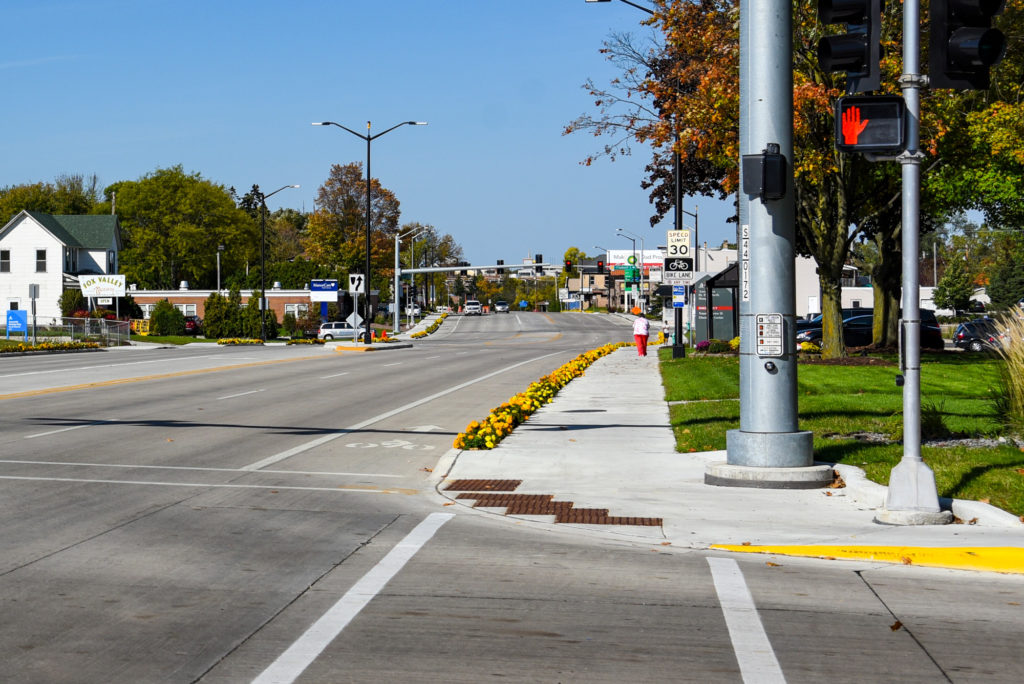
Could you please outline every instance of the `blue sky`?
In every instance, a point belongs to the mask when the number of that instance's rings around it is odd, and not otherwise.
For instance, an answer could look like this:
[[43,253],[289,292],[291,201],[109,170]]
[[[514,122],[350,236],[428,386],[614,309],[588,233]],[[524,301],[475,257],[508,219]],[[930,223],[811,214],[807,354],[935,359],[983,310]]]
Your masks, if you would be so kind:
[[[5,39],[0,50],[0,74],[7,96],[0,145],[0,186],[51,180],[61,174],[97,174],[102,186],[177,164],[210,180],[244,191],[256,182],[266,191],[297,182],[302,189],[282,191],[267,204],[308,210],[332,163],[365,162],[365,142],[339,129],[309,126],[312,121],[334,120],[362,133],[368,119],[377,133],[404,120],[428,121],[428,127],[403,126],[373,142],[371,171],[401,202],[402,222],[421,221],[455,237],[473,264],[513,263],[537,253],[556,263],[570,245],[594,255],[594,244],[619,250],[631,244],[614,233],[620,227],[645,236],[647,248],[662,243],[671,219],[652,229],[647,194],[639,185],[651,150],[634,145],[634,155],[585,167],[578,162],[604,143],[588,134],[561,135],[564,125],[594,106],[582,85],[588,77],[605,84],[617,73],[597,50],[613,30],[646,34],[643,13],[620,2],[587,4],[584,0],[300,0],[289,2],[210,0],[9,0],[4,3]],[[688,212],[699,206],[701,240],[714,244],[734,237],[730,203],[698,198],[685,201]]]

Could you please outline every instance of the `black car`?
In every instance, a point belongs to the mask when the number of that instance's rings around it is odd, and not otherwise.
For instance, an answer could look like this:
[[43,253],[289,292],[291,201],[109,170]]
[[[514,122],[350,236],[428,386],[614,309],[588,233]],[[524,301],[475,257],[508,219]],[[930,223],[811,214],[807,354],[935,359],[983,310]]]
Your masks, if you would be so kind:
[[953,342],[956,347],[974,352],[993,350],[1001,347],[1001,336],[993,320],[988,318],[980,318],[968,322],[960,323],[954,333]]
[[[806,319],[797,319],[795,325],[796,332],[799,333],[805,330],[818,328],[822,327],[822,313],[818,313],[811,317]],[[872,308],[856,307],[854,308],[846,308],[842,309],[842,317],[844,320],[850,316],[874,313]]]
[[[871,344],[873,339],[873,312],[844,316],[843,322],[843,332],[845,347],[863,347]],[[925,349],[942,350],[945,345],[938,322],[933,310],[921,309],[920,346]],[[798,332],[796,336],[796,343],[809,342],[820,347],[823,336],[820,320],[817,327],[809,328]]]

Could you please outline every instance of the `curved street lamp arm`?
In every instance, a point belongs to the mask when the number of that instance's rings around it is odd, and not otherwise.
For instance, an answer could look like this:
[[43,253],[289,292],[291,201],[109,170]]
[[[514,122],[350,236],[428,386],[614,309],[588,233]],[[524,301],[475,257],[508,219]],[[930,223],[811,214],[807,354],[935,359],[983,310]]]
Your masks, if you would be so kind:
[[373,140],[395,129],[404,125],[427,125],[427,122],[406,121],[395,125],[379,133],[369,136],[368,140]]
[[368,140],[373,139],[366,135],[362,134],[355,131],[347,127],[335,122],[331,121],[326,121],[322,122],[314,122],[310,125],[319,126],[327,126],[332,125],[340,128],[364,140]]

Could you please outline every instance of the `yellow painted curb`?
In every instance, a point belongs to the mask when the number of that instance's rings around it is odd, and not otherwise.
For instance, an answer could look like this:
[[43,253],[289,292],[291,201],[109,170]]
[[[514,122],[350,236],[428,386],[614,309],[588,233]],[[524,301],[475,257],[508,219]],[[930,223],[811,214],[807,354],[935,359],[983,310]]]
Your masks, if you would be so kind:
[[711,545],[710,549],[746,553],[758,553],[819,558],[890,562],[910,565],[1007,573],[1024,574],[1024,549],[1016,547],[920,547],[898,546],[831,546],[817,545],[765,546],[743,545]]
[[335,347],[335,352],[344,352],[348,351],[357,352],[368,352],[375,351],[374,348],[367,346],[342,346],[340,345]]

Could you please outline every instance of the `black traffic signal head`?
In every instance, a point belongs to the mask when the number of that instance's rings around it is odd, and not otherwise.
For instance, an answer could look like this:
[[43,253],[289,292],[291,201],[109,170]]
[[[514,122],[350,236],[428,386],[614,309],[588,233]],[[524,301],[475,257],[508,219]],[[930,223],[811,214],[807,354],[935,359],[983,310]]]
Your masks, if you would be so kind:
[[597,273],[602,274],[605,272],[605,261],[602,259],[598,259],[597,262]]
[[847,34],[823,37],[819,42],[817,49],[819,64],[825,72],[845,71],[847,75],[846,94],[877,90],[880,86],[881,27],[882,0],[818,0],[818,15],[824,24],[842,23],[847,26]]
[[502,259],[498,259],[497,262],[497,267],[498,265],[497,271],[500,275],[504,273],[504,262]]
[[1006,49],[1006,38],[1000,30],[991,28],[991,18],[1003,11],[1005,0],[930,0],[930,18],[929,83],[932,88],[950,88],[964,90],[984,90],[990,87],[989,68],[1002,60]]
[[543,264],[543,256],[538,253],[535,257],[534,261],[535,265],[535,273],[540,274],[543,272],[543,267],[539,264]]
[[573,264],[572,260],[567,259],[564,263],[564,271],[567,272],[571,272],[573,269]]

